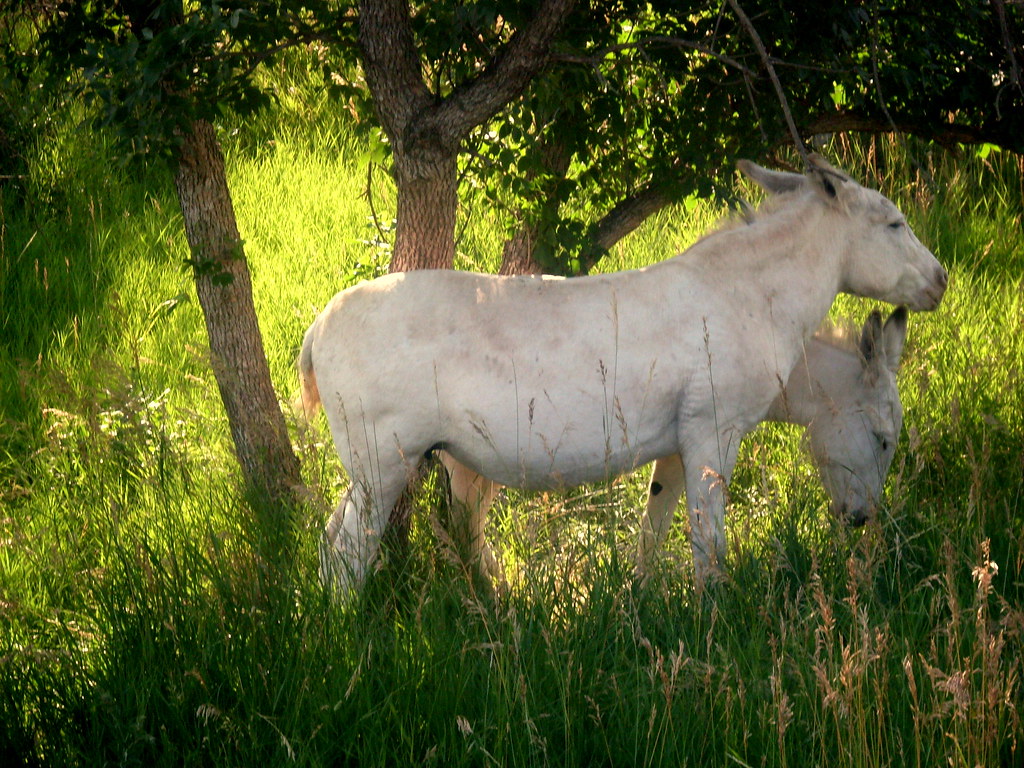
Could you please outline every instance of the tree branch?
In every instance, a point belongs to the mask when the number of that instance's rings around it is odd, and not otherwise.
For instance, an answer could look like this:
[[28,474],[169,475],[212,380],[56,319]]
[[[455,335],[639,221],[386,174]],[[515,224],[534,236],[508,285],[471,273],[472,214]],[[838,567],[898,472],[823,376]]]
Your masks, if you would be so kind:
[[999,25],[1003,44],[1010,64],[1010,82],[1015,85],[1018,91],[1024,94],[1024,86],[1022,86],[1020,65],[1017,60],[1014,43],[1007,18],[1004,0],[992,0],[992,6],[995,10]]
[[772,83],[774,87],[795,147],[806,162],[808,156],[789,107],[787,99],[772,62],[755,28],[736,0],[728,0],[729,4],[752,41],[767,70]]
[[417,128],[417,133],[433,133],[446,143],[455,147],[464,140],[473,129],[489,119],[525,90],[532,78],[551,61],[551,44],[565,20],[574,8],[575,0],[543,0],[531,22],[525,27],[515,32],[494,61],[472,80],[457,87],[449,97],[432,108]]
[[583,55],[564,53],[552,53],[552,61],[573,64],[596,65],[603,61],[607,54],[639,49],[643,51],[655,48],[680,48],[697,52],[716,60],[746,75],[754,75],[751,70],[735,58],[715,51],[704,44],[672,36],[654,35],[632,42],[615,44],[598,49],[589,55]]
[[672,202],[673,198],[668,194],[663,185],[652,183],[620,201],[598,221],[591,225],[588,234],[588,243],[580,253],[580,273],[588,273],[605,254],[620,240],[640,226],[646,219]]
[[380,122],[393,142],[400,143],[414,117],[428,107],[434,98],[425,84],[412,30],[407,0],[359,0],[359,40],[364,70]]
[[951,148],[964,144],[990,143],[1019,154],[1024,152],[1024,137],[1014,131],[1006,131],[956,123],[908,121],[881,119],[849,111],[824,113],[803,125],[805,133],[810,135],[830,133],[855,132],[880,134],[896,132],[931,140],[944,147]]

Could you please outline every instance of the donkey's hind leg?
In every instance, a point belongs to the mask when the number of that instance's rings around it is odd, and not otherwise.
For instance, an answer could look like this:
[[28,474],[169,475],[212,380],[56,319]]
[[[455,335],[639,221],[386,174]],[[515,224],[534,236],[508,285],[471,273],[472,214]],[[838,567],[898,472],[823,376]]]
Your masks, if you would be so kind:
[[335,586],[343,593],[360,588],[379,551],[380,541],[392,509],[408,483],[408,472],[404,465],[399,465],[389,472],[379,471],[371,488],[364,482],[355,481],[328,521],[320,547],[321,577],[325,583]]
[[345,514],[353,488],[345,493],[329,519],[322,535],[319,550],[319,557],[320,563],[319,574],[322,583],[328,586],[336,586],[342,581],[341,574],[345,568],[340,551],[335,547],[343,525]]
[[677,453],[655,461],[650,484],[646,512],[642,521],[635,573],[639,577],[643,577],[655,558],[655,554],[664,541],[670,528],[679,500],[685,489],[685,473],[681,458]]

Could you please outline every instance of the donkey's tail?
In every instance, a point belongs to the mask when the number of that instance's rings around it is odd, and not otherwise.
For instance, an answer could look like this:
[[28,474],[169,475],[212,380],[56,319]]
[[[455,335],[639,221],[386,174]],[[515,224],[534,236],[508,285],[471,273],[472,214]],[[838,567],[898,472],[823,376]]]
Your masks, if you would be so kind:
[[293,403],[293,411],[307,419],[314,415],[321,404],[321,400],[313,367],[312,353],[313,335],[318,323],[313,323],[306,332],[303,343],[297,362],[297,368],[300,384],[300,395]]

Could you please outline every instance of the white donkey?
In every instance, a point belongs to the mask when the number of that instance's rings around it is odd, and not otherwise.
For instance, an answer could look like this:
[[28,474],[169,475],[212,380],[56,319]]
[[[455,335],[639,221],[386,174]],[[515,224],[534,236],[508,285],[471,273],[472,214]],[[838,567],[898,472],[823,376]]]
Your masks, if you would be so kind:
[[[864,525],[877,511],[902,426],[903,411],[896,380],[907,332],[907,310],[901,306],[883,323],[879,311],[871,312],[857,339],[825,332],[815,335],[767,411],[766,420],[804,426],[806,442],[837,517],[854,526]],[[501,487],[454,460],[442,451],[440,457],[449,474],[451,494],[457,506],[453,508],[452,536],[466,565],[471,565],[484,577],[502,578],[484,536],[486,514]],[[684,469],[678,454],[655,460],[637,558],[638,570],[642,571],[665,538],[685,485]]]
[[777,197],[750,225],[712,232],[679,256],[639,270],[571,279],[493,276],[454,271],[401,272],[355,286],[336,295],[306,333],[299,361],[306,408],[323,401],[337,451],[352,484],[327,525],[323,556],[343,588],[359,586],[375,556],[391,510],[418,464],[433,450],[442,449],[476,473],[504,485],[536,490],[599,481],[676,453],[683,465],[697,581],[725,557],[725,489],[741,438],[764,417],[838,292],[844,291],[922,310],[936,309],[947,286],[947,272],[913,234],[895,204],[814,156],[805,175],[769,171],[746,161],[739,169]]

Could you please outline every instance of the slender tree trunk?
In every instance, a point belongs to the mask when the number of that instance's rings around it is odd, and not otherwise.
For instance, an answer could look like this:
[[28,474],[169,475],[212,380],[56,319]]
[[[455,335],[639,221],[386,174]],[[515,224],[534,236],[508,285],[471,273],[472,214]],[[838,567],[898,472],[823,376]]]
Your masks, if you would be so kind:
[[516,275],[543,274],[545,269],[533,258],[539,235],[538,227],[523,222],[512,238],[506,240],[503,246],[502,258],[499,270],[499,275]]
[[293,489],[300,483],[299,464],[292,449],[283,416],[273,386],[253,303],[251,281],[225,176],[224,162],[212,124],[198,120],[182,143],[175,181],[192,258],[197,292],[209,336],[212,367],[228,417],[232,437],[248,490],[258,499],[273,505],[290,503]]
[[[555,191],[558,185],[564,181],[572,160],[572,155],[565,143],[556,136],[550,135],[543,139],[540,154],[540,172],[543,178],[539,195],[542,199],[539,216],[540,220],[553,221],[557,219],[560,207]],[[546,269],[534,256],[544,234],[536,219],[521,214],[521,225],[514,235],[504,243],[499,275],[543,274],[554,270]],[[531,180],[537,180],[538,174],[531,175]]]

